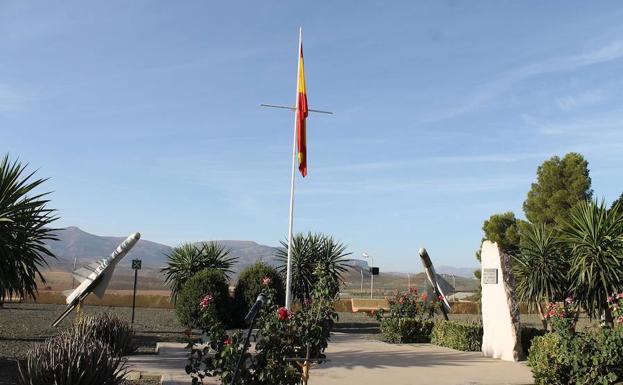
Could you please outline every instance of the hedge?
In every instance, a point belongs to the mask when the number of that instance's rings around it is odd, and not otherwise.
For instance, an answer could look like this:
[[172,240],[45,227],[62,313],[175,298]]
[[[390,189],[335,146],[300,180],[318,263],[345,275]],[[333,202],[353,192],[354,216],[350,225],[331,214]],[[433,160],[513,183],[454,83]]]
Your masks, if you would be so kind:
[[211,269],[206,269],[197,273],[183,285],[176,302],[175,306],[176,314],[181,324],[187,326],[197,328],[208,328],[203,323],[199,306],[200,301],[208,294],[214,296],[214,303],[210,306],[208,311],[214,311],[219,320],[223,323],[227,325],[231,324],[230,300],[227,279],[222,271]]
[[241,272],[236,286],[234,292],[234,307],[233,311],[235,319],[235,323],[239,326],[245,326],[243,321],[248,311],[255,302],[259,294],[266,291],[266,287],[262,283],[263,278],[269,278],[270,282],[268,286],[275,291],[276,296],[275,300],[278,305],[284,305],[285,301],[285,288],[283,280],[281,276],[276,269],[262,262],[258,262],[246,268]]
[[391,343],[428,343],[431,339],[431,333],[434,326],[434,321],[415,318],[388,318],[381,321],[380,326],[381,338],[385,341]]
[[535,338],[529,351],[528,364],[532,369],[535,385],[593,384],[610,385],[621,384],[623,380],[623,329],[601,329],[578,334],[551,332],[539,337]]
[[431,343],[441,346],[463,351],[481,351],[483,330],[481,324],[471,323],[461,323],[453,321],[437,321],[432,329],[431,338]]

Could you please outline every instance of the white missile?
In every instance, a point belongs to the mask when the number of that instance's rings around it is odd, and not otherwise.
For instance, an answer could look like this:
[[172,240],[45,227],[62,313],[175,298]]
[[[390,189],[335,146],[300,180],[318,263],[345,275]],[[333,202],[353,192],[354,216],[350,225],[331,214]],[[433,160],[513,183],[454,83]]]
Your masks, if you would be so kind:
[[90,294],[93,293],[101,299],[105,292],[117,264],[132,248],[137,243],[140,238],[140,233],[136,232],[127,237],[111,254],[109,257],[100,260],[78,269],[73,272],[73,276],[80,282],[79,286],[73,290],[69,290],[63,293],[67,296],[66,302],[68,306],[66,310],[57,319],[51,326],[56,327],[62,320]]
[[443,314],[446,319],[448,319],[447,313],[450,311],[451,307],[446,298],[444,291],[441,284],[447,284],[444,279],[436,274],[434,267],[430,258],[425,248],[420,248],[418,253],[421,258],[428,280],[429,285],[430,285],[435,293],[440,299],[442,303],[441,309]]

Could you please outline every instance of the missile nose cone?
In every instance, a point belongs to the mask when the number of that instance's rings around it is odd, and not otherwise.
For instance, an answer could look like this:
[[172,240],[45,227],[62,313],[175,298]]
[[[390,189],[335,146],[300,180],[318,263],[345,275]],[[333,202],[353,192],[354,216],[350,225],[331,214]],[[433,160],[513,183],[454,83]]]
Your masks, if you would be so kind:
[[136,232],[132,234],[132,238],[138,240],[139,240],[141,236],[140,232]]
[[418,252],[421,258],[424,263],[425,267],[428,267],[432,265],[432,263],[428,254],[425,248],[421,247]]

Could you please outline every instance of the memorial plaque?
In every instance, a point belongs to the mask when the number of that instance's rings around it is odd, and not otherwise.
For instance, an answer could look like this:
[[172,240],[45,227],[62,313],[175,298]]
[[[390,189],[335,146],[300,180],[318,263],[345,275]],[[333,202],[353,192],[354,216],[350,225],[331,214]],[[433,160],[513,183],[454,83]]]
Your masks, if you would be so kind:
[[483,284],[498,284],[498,269],[494,268],[484,268],[482,274],[482,278]]

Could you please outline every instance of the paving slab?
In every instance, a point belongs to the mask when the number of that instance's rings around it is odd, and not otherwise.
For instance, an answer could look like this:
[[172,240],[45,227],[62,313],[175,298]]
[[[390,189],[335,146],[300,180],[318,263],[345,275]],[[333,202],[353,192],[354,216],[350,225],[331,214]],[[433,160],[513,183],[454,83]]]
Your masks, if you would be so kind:
[[[327,357],[330,361],[313,368],[308,385],[377,385],[381,384],[404,385],[522,385],[533,384],[533,378],[529,367],[524,363],[502,361],[484,357],[478,352],[462,352],[429,344],[389,344],[376,340],[370,335],[334,333],[327,352]],[[161,375],[163,385],[173,385],[190,384],[190,378],[184,371],[186,356],[185,344],[177,343],[162,343],[158,345],[159,354],[130,356],[128,364],[131,370],[150,375]],[[209,379],[208,384],[217,384],[216,379]]]
[[348,384],[367,385],[389,384],[396,385],[516,385],[533,384],[533,378],[529,367],[525,363],[502,361],[484,357],[480,352],[463,352],[428,344],[390,344],[376,340],[369,336],[362,335],[334,333],[327,349],[327,357],[330,361],[312,369],[309,384],[326,385]]

